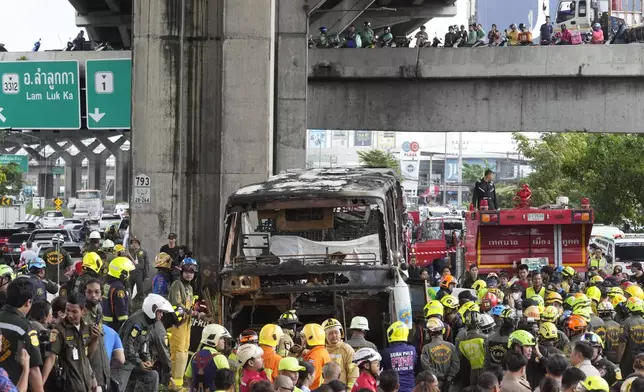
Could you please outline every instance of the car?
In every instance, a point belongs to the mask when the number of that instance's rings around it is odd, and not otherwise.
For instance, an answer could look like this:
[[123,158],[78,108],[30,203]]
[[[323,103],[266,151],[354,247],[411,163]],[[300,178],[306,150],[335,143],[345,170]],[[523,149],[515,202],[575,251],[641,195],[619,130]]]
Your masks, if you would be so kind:
[[61,225],[65,218],[62,212],[58,211],[52,211],[45,211],[40,221],[41,221],[43,228],[57,228]]
[[80,209],[76,209],[73,213],[73,218],[76,219],[82,220],[86,220],[90,219],[89,211],[88,210]]
[[112,225],[120,226],[122,219],[119,215],[103,214],[105,215],[102,215],[99,221],[99,231],[103,232],[104,231],[105,231]]
[[129,208],[130,208],[128,203],[117,203],[114,209],[114,214],[123,217],[123,216],[128,214],[128,212]]
[[38,221],[17,221],[13,223],[12,229],[16,229],[17,232],[20,232],[29,233],[37,229],[41,229],[42,227],[41,223]]
[[83,221],[79,219],[65,219],[59,227],[60,228],[68,229],[69,230],[73,230],[73,227],[79,225],[82,227]]
[[30,241],[36,246],[40,248],[40,255],[41,257],[45,250],[53,246],[52,239],[55,234],[62,234],[64,238],[64,242],[62,248],[68,252],[72,258],[80,258],[82,255],[81,251],[82,245],[78,238],[73,234],[71,230],[65,229],[40,229],[32,232],[27,240]]
[[20,260],[20,256],[25,247],[25,243],[29,238],[32,233],[22,232],[20,233],[16,233],[12,235],[2,249],[5,262],[10,265],[13,266],[18,264]]

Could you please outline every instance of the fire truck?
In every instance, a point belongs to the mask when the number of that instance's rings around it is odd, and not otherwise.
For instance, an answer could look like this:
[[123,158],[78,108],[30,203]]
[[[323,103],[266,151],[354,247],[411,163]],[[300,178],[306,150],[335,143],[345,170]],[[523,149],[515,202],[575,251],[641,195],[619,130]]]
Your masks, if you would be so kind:
[[476,264],[482,273],[497,272],[504,269],[513,274],[519,264],[527,264],[532,271],[547,265],[555,267],[572,267],[579,272],[587,269],[588,248],[594,217],[593,211],[587,198],[582,199],[580,208],[568,207],[567,198],[558,198],[556,205],[548,205],[535,208],[530,206],[531,191],[527,185],[523,185],[514,199],[517,203],[513,209],[487,210],[486,200],[481,201],[480,210],[475,210],[472,205],[466,215],[466,251],[465,258],[467,265]]
[[463,219],[457,216],[446,216],[438,218],[427,218],[418,225],[413,235],[413,240],[409,248],[409,260],[413,260],[419,267],[424,267],[431,263],[438,258],[451,257],[456,251],[461,244],[464,230],[464,223]]

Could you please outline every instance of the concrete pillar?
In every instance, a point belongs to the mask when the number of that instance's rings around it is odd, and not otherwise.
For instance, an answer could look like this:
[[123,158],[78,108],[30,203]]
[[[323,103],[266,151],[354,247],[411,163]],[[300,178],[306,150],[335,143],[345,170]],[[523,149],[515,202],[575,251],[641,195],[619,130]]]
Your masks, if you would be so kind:
[[305,167],[306,161],[307,100],[308,40],[307,42],[308,22],[306,7],[307,0],[277,0],[277,37],[276,48],[277,56],[275,88],[275,118],[274,137],[275,141],[274,160],[274,169],[277,174],[284,169]]
[[81,189],[82,179],[82,167],[83,155],[79,154],[75,156],[71,156],[71,153],[68,158],[69,159],[62,158],[66,160],[65,173],[65,198],[67,199],[76,197],[76,192]]
[[54,178],[53,174],[49,173],[39,173],[38,176],[37,186],[38,188],[38,196],[44,197],[48,200],[54,198]]
[[[219,268],[219,245],[224,203],[231,192],[243,185],[264,180],[272,169],[273,83],[274,67],[274,0],[187,0],[180,2],[172,0],[135,0],[133,8],[134,36],[132,150],[133,175],[146,174],[151,178],[151,202],[147,204],[132,204],[132,232],[141,238],[143,246],[151,250],[158,249],[166,240],[168,232],[178,232],[179,243],[188,245],[202,265],[204,276],[215,274]],[[203,279],[214,285],[215,279]]]
[[[88,162],[88,189],[97,189],[104,193],[106,186],[106,172],[107,168],[106,161],[107,158],[102,154],[88,154],[91,156],[87,156]],[[106,195],[102,194],[102,196],[104,199]]]
[[119,149],[115,155],[115,185],[116,191],[115,202],[126,201],[130,201],[131,192],[132,170],[132,163],[130,151],[125,151]]

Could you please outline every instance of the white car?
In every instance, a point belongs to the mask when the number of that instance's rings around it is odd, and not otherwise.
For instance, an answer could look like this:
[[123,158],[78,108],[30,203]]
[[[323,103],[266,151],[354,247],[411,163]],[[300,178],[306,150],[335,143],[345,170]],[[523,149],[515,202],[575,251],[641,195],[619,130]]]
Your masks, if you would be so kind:
[[89,218],[89,211],[87,210],[80,209],[76,209],[73,214],[73,218],[75,219],[84,220],[88,220]]
[[45,228],[59,228],[62,224],[65,218],[62,212],[58,211],[46,211],[40,221],[44,229]]

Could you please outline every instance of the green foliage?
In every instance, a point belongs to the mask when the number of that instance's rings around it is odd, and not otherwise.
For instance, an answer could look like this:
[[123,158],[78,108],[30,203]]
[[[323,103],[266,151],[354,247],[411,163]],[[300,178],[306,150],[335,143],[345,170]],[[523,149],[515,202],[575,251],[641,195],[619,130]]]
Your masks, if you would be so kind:
[[22,173],[18,164],[14,163],[10,163],[8,164],[0,166],[0,195],[15,196],[19,194],[22,189],[23,184]]
[[[484,165],[463,163],[462,166],[462,183],[471,186],[483,177],[485,170],[491,168],[487,160],[484,160]],[[498,197],[498,191],[497,194]]]
[[358,155],[359,161],[362,166],[369,168],[389,168],[393,169],[396,174],[400,177],[400,167],[399,162],[392,153],[381,150],[377,150],[373,149],[375,150],[358,151]]

